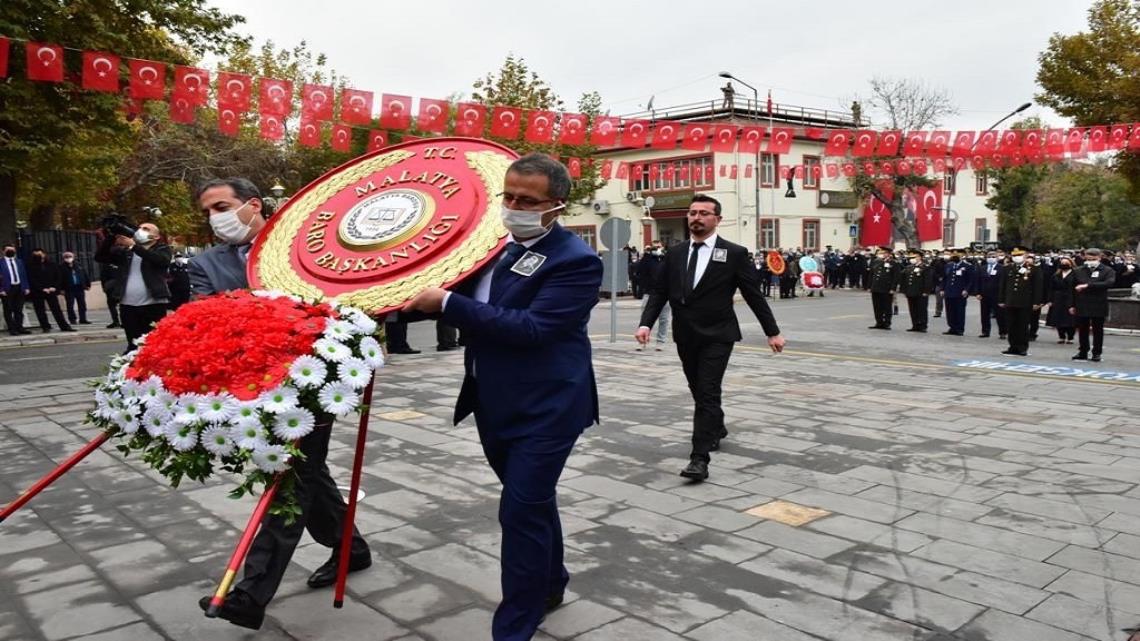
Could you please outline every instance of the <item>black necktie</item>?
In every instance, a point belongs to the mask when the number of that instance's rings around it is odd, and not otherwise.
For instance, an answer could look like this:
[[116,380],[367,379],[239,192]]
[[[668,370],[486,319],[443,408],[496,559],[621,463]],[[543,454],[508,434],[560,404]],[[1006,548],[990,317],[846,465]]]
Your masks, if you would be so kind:
[[696,282],[696,272],[699,254],[700,249],[704,246],[704,242],[693,242],[687,267],[683,298],[687,298],[692,292],[695,287]]
[[502,280],[510,269],[517,261],[522,254],[526,251],[526,247],[519,243],[511,241],[507,244],[504,257],[497,263],[492,274],[491,289],[491,298],[495,298],[493,294],[497,292]]

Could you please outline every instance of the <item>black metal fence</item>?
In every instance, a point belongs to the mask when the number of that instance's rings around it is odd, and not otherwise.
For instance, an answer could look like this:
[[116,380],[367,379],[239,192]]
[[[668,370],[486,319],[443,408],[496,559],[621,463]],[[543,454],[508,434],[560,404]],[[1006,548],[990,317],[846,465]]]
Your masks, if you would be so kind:
[[85,268],[93,281],[99,280],[100,271],[94,259],[99,242],[95,231],[75,230],[59,230],[29,231],[21,230],[19,234],[20,245],[19,250],[20,255],[26,262],[35,248],[43,248],[50,259],[61,264],[63,252],[69,251],[75,254],[77,264]]

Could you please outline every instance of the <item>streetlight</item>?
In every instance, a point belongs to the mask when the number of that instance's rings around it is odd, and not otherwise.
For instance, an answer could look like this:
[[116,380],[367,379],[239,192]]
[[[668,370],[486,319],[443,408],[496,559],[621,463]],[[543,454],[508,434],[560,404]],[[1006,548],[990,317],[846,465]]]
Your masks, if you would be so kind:
[[[974,143],[969,150],[971,153],[981,140],[984,134],[994,129],[1002,123],[1015,115],[1024,111],[1032,106],[1032,102],[1026,102],[1005,116],[1000,119],[984,131],[982,133]],[[957,169],[951,166],[950,171],[952,188],[947,195],[945,210],[949,212],[953,194],[956,189],[956,179]]]
[[[756,245],[759,249],[760,217],[760,209],[759,205],[760,191],[760,157],[759,144],[757,144],[755,151],[754,172],[756,227]],[[754,119],[758,119],[758,90],[752,85],[735,76],[731,73],[727,71],[722,71],[718,75],[723,78],[734,80],[751,89],[754,95],[753,110]]]

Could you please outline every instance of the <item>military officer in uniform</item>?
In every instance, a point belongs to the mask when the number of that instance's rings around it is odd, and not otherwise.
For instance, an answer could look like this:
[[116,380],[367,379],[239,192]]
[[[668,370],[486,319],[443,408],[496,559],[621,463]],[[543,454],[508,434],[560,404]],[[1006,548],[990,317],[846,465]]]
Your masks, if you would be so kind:
[[900,282],[900,267],[894,259],[891,248],[883,246],[878,248],[877,256],[872,262],[870,270],[870,287],[875,323],[869,329],[891,330],[892,318],[892,304],[893,294]]
[[969,296],[974,293],[974,266],[963,258],[965,251],[959,248],[951,250],[950,257],[944,267],[942,282],[948,328],[944,335],[964,336],[966,310]]
[[902,281],[899,288],[906,297],[912,325],[907,331],[926,333],[928,325],[928,316],[929,296],[933,289],[933,274],[930,266],[924,263],[922,251],[915,249],[908,251],[908,263],[902,270]]
[[1040,309],[1043,296],[1044,285],[1040,269],[1025,262],[1026,252],[1023,248],[1014,248],[1010,253],[1012,263],[1003,270],[999,284],[998,303],[1005,313],[1007,319],[1009,348],[1001,353],[1009,355],[1028,356],[1029,336],[1029,321],[1032,311]]

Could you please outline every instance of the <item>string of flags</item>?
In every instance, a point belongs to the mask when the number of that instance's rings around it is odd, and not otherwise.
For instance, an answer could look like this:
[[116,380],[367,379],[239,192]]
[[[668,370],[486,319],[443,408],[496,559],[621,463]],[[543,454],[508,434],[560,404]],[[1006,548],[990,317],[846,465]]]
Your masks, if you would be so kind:
[[[1123,123],[1069,128],[913,131],[752,125],[630,118],[521,108],[509,106],[419,98],[415,112],[411,95],[381,93],[357,89],[307,83],[298,88],[291,81],[223,71],[213,72],[203,68],[130,58],[104,52],[81,51],[81,70],[69,73],[65,64],[65,48],[54,43],[24,42],[24,71],[28,81],[76,84],[89,91],[123,94],[128,112],[138,113],[146,101],[168,101],[171,121],[186,124],[195,123],[197,111],[213,103],[220,133],[234,137],[254,111],[263,140],[284,141],[287,122],[296,117],[297,144],[318,148],[326,139],[333,150],[350,152],[354,130],[367,129],[368,152],[389,145],[389,132],[493,138],[597,149],[640,148],[702,152],[786,155],[797,138],[823,142],[823,162],[778,167],[780,178],[877,176],[938,174],[970,168],[976,170],[1052,162],[1108,151],[1140,151],[1140,123]],[[629,163],[600,160],[600,177],[641,179],[643,173],[673,172],[684,180],[690,164]],[[8,77],[12,38],[0,36],[0,78]],[[580,177],[583,166],[595,164],[592,158],[567,157],[572,177]],[[738,178],[737,165],[720,166],[721,176]],[[711,182],[713,169],[710,163],[699,170]],[[300,114],[293,114],[294,98],[299,91]],[[744,164],[744,177],[752,177],[752,164]]]

